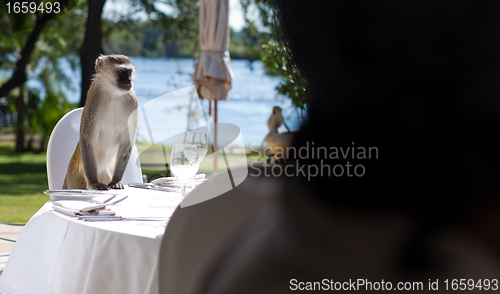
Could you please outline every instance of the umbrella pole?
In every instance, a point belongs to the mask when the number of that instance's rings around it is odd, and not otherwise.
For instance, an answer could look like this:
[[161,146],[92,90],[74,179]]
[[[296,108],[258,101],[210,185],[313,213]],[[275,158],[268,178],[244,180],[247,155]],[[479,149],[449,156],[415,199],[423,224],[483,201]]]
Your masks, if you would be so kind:
[[214,99],[214,123],[213,142],[214,153],[213,160],[213,172],[214,174],[217,170],[217,127],[217,117],[218,113],[217,104],[217,99]]

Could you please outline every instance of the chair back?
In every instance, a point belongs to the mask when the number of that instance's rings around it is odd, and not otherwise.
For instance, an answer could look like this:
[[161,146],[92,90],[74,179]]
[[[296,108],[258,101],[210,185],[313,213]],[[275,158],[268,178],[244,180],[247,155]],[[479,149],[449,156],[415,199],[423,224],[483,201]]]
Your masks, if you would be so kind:
[[[69,162],[74,152],[79,140],[80,124],[83,108],[78,108],[69,112],[60,119],[52,132],[48,143],[46,164],[49,189],[62,189]],[[137,150],[134,144],[129,162],[126,169],[122,180],[123,184],[134,183],[142,183],[142,174]]]

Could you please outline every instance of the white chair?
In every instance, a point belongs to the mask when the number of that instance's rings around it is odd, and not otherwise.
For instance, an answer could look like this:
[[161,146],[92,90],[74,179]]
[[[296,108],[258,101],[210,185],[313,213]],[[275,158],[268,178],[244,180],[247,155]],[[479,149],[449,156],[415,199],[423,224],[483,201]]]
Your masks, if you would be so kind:
[[[47,172],[49,189],[62,189],[63,184],[67,170],[68,165],[77,145],[79,138],[80,124],[83,108],[79,108],[69,112],[60,119],[53,130],[48,143],[47,152]],[[134,145],[131,156],[122,180],[123,184],[134,183],[141,183],[143,182],[138,153]]]

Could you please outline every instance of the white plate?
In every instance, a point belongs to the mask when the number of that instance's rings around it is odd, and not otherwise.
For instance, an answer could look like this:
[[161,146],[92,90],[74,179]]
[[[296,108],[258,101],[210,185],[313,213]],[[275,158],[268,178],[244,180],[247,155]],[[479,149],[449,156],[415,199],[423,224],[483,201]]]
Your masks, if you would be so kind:
[[[159,187],[179,187],[179,189],[181,185],[179,181],[174,181],[170,182],[163,182],[156,185]],[[207,180],[205,179],[201,179],[199,180],[195,180],[195,185],[197,186]],[[192,180],[189,180],[187,184],[188,187],[192,187]]]
[[175,181],[177,181],[177,178],[175,177],[164,177],[156,179],[151,182],[152,184],[156,184],[164,182]]
[[94,199],[95,197],[102,196],[102,194],[98,194],[78,193],[64,193],[60,192],[62,193],[50,193],[50,199],[55,201],[60,200],[77,200],[86,201]]
[[[178,179],[175,177],[161,177],[150,182],[153,184],[157,185],[161,185],[162,183],[166,183],[168,184],[174,182],[178,182]],[[201,180],[205,180],[206,174],[201,173],[203,174],[198,174],[195,176],[195,180],[197,181]]]

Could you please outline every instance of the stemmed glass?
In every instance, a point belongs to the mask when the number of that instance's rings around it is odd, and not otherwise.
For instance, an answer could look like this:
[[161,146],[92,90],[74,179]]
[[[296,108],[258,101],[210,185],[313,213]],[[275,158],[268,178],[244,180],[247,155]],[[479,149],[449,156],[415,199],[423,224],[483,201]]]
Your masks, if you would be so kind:
[[[184,138],[184,144],[196,145],[197,149],[197,160],[195,161],[196,167],[196,172],[198,172],[200,163],[206,155],[208,150],[208,137],[206,133],[204,132],[187,131]],[[193,184],[192,182],[193,190],[195,187],[195,176],[193,176]]]
[[198,169],[196,162],[198,157],[198,153],[196,145],[186,144],[174,144],[171,155],[170,168],[175,177],[178,179],[181,184],[182,197],[184,198],[186,195],[186,187],[189,180],[195,176]]

